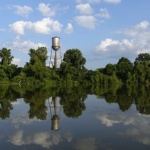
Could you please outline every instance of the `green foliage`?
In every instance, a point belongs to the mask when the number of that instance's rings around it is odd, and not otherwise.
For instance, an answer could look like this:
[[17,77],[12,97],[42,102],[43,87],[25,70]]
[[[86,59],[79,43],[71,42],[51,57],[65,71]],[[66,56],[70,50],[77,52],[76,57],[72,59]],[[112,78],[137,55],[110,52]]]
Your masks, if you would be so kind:
[[124,57],[123,57],[120,59],[119,60],[116,66],[117,68],[117,76],[124,82],[126,82],[127,78],[127,74],[128,72],[132,72],[133,66],[129,59],[128,59]]
[[86,61],[86,60],[82,55],[81,51],[77,49],[70,49],[65,52],[63,61],[60,66],[59,73],[60,73],[60,77],[64,79],[62,80],[65,80],[65,84],[66,82],[68,87],[68,85],[72,86],[70,85],[76,85],[83,81],[84,76],[87,71],[87,70],[84,66],[84,65]]
[[150,60],[150,54],[148,53],[140,53],[136,59],[135,58],[135,62],[141,62],[145,61],[149,62]]
[[108,75],[112,75],[114,71],[115,73],[116,71],[116,65],[110,64],[111,63],[107,64],[104,70],[104,72]]
[[81,51],[77,49],[69,49],[69,51],[68,49],[64,55],[64,57],[63,61],[70,65],[71,66],[72,66],[78,69],[82,69],[82,68],[86,62],[86,60],[82,55]]
[[30,59],[23,68],[13,64],[11,64],[13,58],[14,58],[11,54],[11,50],[3,47],[0,51],[0,59],[1,57],[0,66],[0,83],[7,84],[11,83],[12,84],[23,84],[39,86],[42,85],[47,84],[48,86],[55,87],[58,85],[69,87],[80,85],[89,86],[93,84],[97,86],[101,84],[107,85],[124,83],[131,84],[145,84],[150,85],[150,53],[143,53],[139,54],[134,63],[131,63],[129,59],[124,57],[120,58],[117,64],[107,64],[105,68],[99,68],[95,70],[89,70],[84,67],[86,60],[79,49],[70,49],[65,52],[63,60],[60,65],[60,68],[50,68],[46,66],[46,61],[48,57],[47,54],[47,47],[39,47],[36,49],[30,49],[29,52]]
[[24,68],[24,72],[25,72],[27,77],[33,77],[38,80],[42,81],[44,77],[45,78],[46,77],[48,69],[47,69],[46,65],[47,53],[47,49],[44,47],[40,47],[36,50],[34,49],[30,49],[29,55],[30,57],[30,62],[26,64]]
[[82,111],[86,109],[84,102],[85,98],[86,100],[87,95],[83,89],[81,88],[83,87],[75,87],[77,88],[72,88],[68,90],[68,88],[66,88],[64,92],[63,90],[61,94],[60,92],[60,102],[63,107],[64,112],[66,115],[67,116],[73,118],[77,118],[82,115]]
[[1,60],[0,64],[6,66],[11,64],[13,57],[12,55],[11,57],[11,50],[6,48],[2,48],[2,50],[0,50],[0,56]]

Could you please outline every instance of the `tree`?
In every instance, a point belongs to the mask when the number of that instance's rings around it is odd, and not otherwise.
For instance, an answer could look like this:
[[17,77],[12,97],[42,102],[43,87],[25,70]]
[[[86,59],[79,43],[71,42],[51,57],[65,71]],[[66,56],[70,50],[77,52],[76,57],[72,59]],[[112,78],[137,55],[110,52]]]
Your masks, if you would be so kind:
[[112,75],[114,71],[115,73],[116,71],[116,65],[110,64],[111,63],[107,64],[104,70],[104,72],[108,75]]
[[11,50],[6,48],[2,48],[2,50],[0,50],[0,54],[1,62],[0,61],[1,67],[0,65],[1,73],[1,78],[3,76],[4,78],[4,72],[6,74],[6,78],[7,78],[11,79],[14,75],[17,68],[17,66],[13,64],[11,64],[12,61],[14,57],[11,55]]
[[46,62],[47,57],[48,59],[47,55],[47,51],[46,47],[40,47],[36,50],[34,49],[30,49],[29,54],[30,58],[30,62],[25,65],[24,70],[27,75],[27,76],[31,77],[35,77],[33,78],[41,80],[46,76],[47,73]]
[[6,48],[2,48],[2,50],[0,50],[0,56],[1,60],[0,64],[5,66],[10,65],[14,57],[11,55],[11,50]]
[[46,61],[48,57],[47,54],[47,48],[45,47],[38,47],[38,49],[36,50],[34,49],[30,49],[29,53],[30,59],[30,63],[33,64],[35,63],[37,59],[41,61],[40,62],[44,65],[46,64]]
[[60,66],[60,73],[61,77],[66,78],[68,75],[69,73],[69,81],[70,79],[70,78],[75,82],[81,81],[83,76],[87,70],[86,69],[84,66],[84,65],[86,61],[86,60],[82,55],[81,51],[77,49],[70,49],[66,51],[64,55],[63,61]]
[[68,49],[64,55],[64,57],[63,61],[64,61],[70,65],[78,69],[82,69],[82,68],[86,62],[86,60],[82,55],[81,51],[77,49],[69,49],[69,51]]
[[117,76],[121,78],[124,83],[127,79],[127,74],[128,72],[132,72],[133,66],[133,65],[130,61],[130,60],[124,57],[123,57],[120,59],[119,60],[116,66],[117,68]]
[[141,62],[146,61],[150,61],[150,54],[148,53],[140,53],[136,59],[135,58],[135,62]]

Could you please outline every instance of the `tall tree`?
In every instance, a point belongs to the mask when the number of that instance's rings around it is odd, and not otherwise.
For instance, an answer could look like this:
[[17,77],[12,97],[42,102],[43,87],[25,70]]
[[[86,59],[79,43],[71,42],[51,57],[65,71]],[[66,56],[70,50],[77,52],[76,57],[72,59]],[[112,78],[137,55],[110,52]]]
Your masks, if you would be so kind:
[[68,73],[70,77],[71,75],[71,79],[75,81],[76,79],[76,81],[80,81],[81,80],[83,75],[86,71],[86,68],[84,67],[86,60],[82,55],[81,51],[77,49],[70,49],[66,51],[64,55],[63,61],[60,66],[60,70],[61,76],[65,77],[63,78],[67,77],[67,75]]
[[1,60],[0,64],[5,66],[10,65],[14,57],[11,55],[11,50],[6,48],[2,48],[2,50],[0,50],[0,56]]
[[85,65],[86,61],[86,60],[82,55],[81,51],[77,49],[69,49],[69,51],[68,49],[64,55],[64,57],[63,61],[64,61],[70,65],[78,69],[83,69],[81,68]]
[[44,78],[45,77],[47,73],[45,72],[47,71],[46,64],[46,59],[48,58],[47,55],[47,51],[46,47],[40,47],[36,50],[34,49],[30,49],[29,54],[30,58],[30,62],[25,65],[24,70],[27,75],[28,76],[33,77],[40,80]]
[[104,72],[108,75],[112,75],[114,71],[115,73],[116,71],[116,65],[112,64],[108,63],[110,64],[107,64],[104,70]]
[[123,80],[121,81],[124,81],[125,82],[127,78],[127,74],[128,72],[132,72],[133,66],[133,65],[130,61],[130,60],[124,57],[123,57],[120,59],[119,60],[116,66],[117,68],[117,76]]
[[141,62],[146,61],[150,61],[150,54],[148,53],[140,53],[136,59],[135,58],[135,62]]

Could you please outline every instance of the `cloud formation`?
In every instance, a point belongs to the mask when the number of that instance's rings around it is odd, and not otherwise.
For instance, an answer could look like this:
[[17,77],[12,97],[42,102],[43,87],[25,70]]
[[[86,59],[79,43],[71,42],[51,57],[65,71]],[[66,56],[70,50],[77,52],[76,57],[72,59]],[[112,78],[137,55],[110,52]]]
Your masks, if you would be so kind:
[[71,23],[68,23],[66,28],[65,29],[65,33],[70,34],[73,32],[73,27]]
[[82,4],[76,5],[76,9],[80,12],[78,13],[84,14],[88,14],[89,15],[93,13],[93,10],[89,3],[84,3],[86,4]]
[[56,12],[56,8],[53,7],[52,9],[49,4],[46,5],[45,3],[41,3],[38,5],[38,9],[42,14],[43,16],[48,17],[54,16]]
[[123,56],[126,57],[133,59],[133,58],[135,59],[139,53],[145,53],[145,52],[149,53],[150,51],[150,44],[149,46],[150,40],[150,25],[148,21],[143,21],[138,24],[129,28],[124,29],[116,32],[118,34],[120,34],[126,38],[115,40],[117,39],[108,38],[104,40],[100,41],[100,42],[96,47],[96,52],[101,53],[104,55],[109,53],[111,57],[117,56],[118,58]]
[[106,8],[101,8],[100,11],[100,13],[96,15],[98,16],[102,17],[100,18],[109,19],[110,18],[110,14],[108,12]]
[[29,53],[27,52],[32,48],[37,49],[39,47],[46,47],[46,45],[42,43],[35,43],[31,41],[27,40],[23,40],[18,36],[11,42],[6,42],[4,45],[4,47],[7,47],[14,51],[17,51],[15,50],[20,51],[25,53]]
[[15,13],[18,15],[25,17],[28,17],[29,13],[33,11],[34,10],[30,7],[25,5],[26,6],[14,5],[14,9],[15,7],[16,9]]
[[75,19],[76,23],[81,26],[87,28],[91,29],[95,29],[96,25],[96,18],[93,16],[89,16],[84,15],[80,16],[76,16]]
[[59,23],[59,21],[55,20],[52,19],[48,17],[49,18],[44,18],[41,20],[35,22],[27,21],[17,21],[12,24],[9,25],[9,26],[11,29],[12,30],[18,34],[22,34],[22,36],[25,32],[25,28],[26,29],[36,32],[34,33],[46,34],[50,34],[52,32],[60,32],[62,29],[62,24]]

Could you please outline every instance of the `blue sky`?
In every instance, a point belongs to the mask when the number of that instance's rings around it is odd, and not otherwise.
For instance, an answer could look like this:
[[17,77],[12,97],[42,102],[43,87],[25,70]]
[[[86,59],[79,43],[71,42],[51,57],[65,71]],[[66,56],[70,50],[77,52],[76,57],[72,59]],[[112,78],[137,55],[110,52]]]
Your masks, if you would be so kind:
[[0,46],[0,50],[4,47],[11,49],[12,54],[14,57],[13,63],[18,64],[18,66],[24,66],[29,60],[28,52],[30,48],[36,48],[42,46],[46,46],[48,50],[48,55],[50,55],[51,49],[51,41],[52,37],[56,36],[60,37],[61,48],[58,53],[63,55],[67,49],[79,48],[86,59],[86,67],[89,69],[94,69],[104,67],[109,63],[116,64],[121,57],[127,57],[133,63],[139,53],[150,52],[150,0],[6,0],[0,2]]

